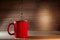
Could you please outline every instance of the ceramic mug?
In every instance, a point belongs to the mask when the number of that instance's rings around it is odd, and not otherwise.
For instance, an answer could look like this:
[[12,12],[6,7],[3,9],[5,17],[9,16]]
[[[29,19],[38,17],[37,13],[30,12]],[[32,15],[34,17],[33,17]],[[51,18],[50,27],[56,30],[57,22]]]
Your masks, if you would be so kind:
[[[9,24],[7,30],[9,35],[13,35],[17,38],[27,38],[28,36],[28,22],[24,20],[20,20],[22,21],[14,21],[14,22]],[[11,25],[15,25],[13,26],[14,28],[14,33],[9,32],[9,29]]]

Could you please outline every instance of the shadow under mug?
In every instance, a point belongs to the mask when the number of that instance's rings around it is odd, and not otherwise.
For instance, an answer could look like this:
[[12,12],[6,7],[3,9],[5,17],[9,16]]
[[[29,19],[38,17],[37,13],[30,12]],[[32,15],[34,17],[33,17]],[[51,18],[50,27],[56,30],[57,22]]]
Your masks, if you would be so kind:
[[[28,22],[24,20],[20,21],[14,21],[14,23],[10,23],[8,26],[7,30],[9,35],[14,35],[16,39],[17,38],[27,38],[28,36]],[[11,25],[15,25],[13,26],[14,28],[14,33],[10,33],[9,30],[9,29]]]

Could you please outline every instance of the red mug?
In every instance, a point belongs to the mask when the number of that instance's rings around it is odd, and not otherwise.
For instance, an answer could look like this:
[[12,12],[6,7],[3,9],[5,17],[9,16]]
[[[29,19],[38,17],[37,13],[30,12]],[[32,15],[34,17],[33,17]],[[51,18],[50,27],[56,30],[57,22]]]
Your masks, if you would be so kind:
[[[14,21],[14,23],[10,23],[8,26],[7,30],[9,35],[13,35],[17,38],[27,38],[28,36],[28,22],[23,20],[21,21]],[[9,29],[11,25],[15,25],[13,26],[14,28],[14,33],[10,33],[9,30]]]

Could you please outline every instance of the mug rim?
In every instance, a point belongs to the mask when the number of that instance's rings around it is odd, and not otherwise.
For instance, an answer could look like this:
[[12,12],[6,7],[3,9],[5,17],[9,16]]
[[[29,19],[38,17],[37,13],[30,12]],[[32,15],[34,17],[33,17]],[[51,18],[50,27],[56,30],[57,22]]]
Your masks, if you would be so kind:
[[13,22],[22,22],[20,21],[24,22],[23,21],[27,22],[27,20],[22,20],[16,21],[16,20]]

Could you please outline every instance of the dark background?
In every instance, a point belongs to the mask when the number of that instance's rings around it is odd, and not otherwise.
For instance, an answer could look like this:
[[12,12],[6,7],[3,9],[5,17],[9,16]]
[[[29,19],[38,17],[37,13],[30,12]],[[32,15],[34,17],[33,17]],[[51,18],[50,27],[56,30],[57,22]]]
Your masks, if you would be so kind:
[[[22,0],[0,0],[0,31],[6,31],[7,28],[9,23],[12,23],[15,19],[17,21],[21,19],[20,16],[21,12],[23,12],[23,15],[24,19],[27,19],[29,23],[29,30],[38,30],[39,27],[38,27],[37,23],[39,23],[36,18],[37,18],[38,10],[42,7],[40,6],[44,5],[48,6],[48,8],[50,11],[52,15],[52,17],[54,21],[52,24],[53,24],[53,27],[55,31],[60,31],[60,0],[23,0],[23,3]],[[23,7],[22,11],[21,8],[21,7]]]

